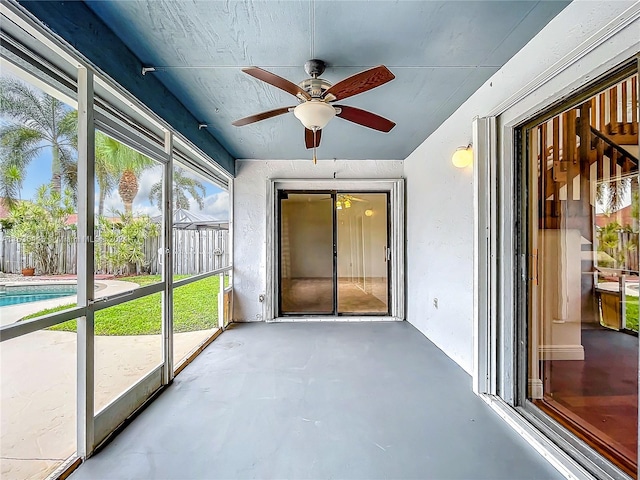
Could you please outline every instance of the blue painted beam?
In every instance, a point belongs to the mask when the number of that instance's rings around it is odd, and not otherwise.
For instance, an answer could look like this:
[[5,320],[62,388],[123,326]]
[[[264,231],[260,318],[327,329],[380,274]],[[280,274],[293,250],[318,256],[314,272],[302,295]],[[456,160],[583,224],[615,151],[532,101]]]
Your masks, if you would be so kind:
[[198,120],[185,108],[183,104],[152,75],[141,76],[142,65],[139,60],[114,33],[81,1],[19,1],[21,5],[39,19],[52,31],[61,37],[163,119],[213,159],[230,174],[234,175],[234,158],[212,135],[205,130],[198,129]]

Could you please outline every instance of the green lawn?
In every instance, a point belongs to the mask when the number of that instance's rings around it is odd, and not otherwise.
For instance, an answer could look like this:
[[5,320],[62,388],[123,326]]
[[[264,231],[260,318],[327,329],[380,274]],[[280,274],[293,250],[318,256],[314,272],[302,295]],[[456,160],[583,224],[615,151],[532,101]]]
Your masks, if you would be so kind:
[[[161,293],[157,293],[104,309],[95,313],[95,335],[145,335],[161,333]],[[211,329],[217,327],[217,303],[219,288],[219,277],[215,275],[174,289],[174,333]],[[161,276],[135,276],[118,279],[135,283],[141,286],[159,282]],[[76,332],[76,321],[73,320],[51,327],[51,330]],[[72,304],[44,310],[28,316],[23,319],[28,319],[74,307],[76,305]],[[186,276],[175,276],[173,280],[178,280]]]

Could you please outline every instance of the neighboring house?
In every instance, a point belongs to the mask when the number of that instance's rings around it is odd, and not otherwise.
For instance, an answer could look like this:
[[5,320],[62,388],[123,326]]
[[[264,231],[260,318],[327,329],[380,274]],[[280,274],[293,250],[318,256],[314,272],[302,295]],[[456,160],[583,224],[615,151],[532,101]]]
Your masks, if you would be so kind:
[[614,212],[608,213],[601,213],[596,215],[596,226],[603,227],[610,223],[617,222],[621,227],[631,226],[634,224],[634,220],[637,221],[632,214],[632,205],[629,205]]

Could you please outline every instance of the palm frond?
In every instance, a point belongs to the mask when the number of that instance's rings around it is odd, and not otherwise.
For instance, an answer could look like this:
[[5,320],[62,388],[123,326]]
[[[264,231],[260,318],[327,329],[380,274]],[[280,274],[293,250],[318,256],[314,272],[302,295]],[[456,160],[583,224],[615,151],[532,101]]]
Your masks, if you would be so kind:
[[23,181],[23,170],[15,165],[11,165],[3,161],[0,165],[0,197],[5,205],[10,209],[16,205],[20,197],[20,192]]
[[203,186],[198,182],[194,181],[198,183],[197,185],[190,185],[186,187],[188,192],[189,192],[198,205],[201,211],[204,207],[204,200],[203,198],[205,194],[205,190]]
[[[173,183],[174,197],[181,195],[186,198],[184,191],[188,192],[198,205],[200,210],[204,208],[204,198],[206,194],[206,190],[203,184],[198,180],[186,175],[183,169],[178,168],[174,170]],[[188,200],[186,205],[189,205]]]
[[74,155],[77,145],[77,113],[58,99],[36,90],[18,79],[0,78],[0,113],[14,121],[0,127],[0,159],[23,169],[38,155],[43,148],[55,148],[52,164],[52,179],[57,182],[61,177],[65,184],[75,188],[77,181],[77,163]]
[[189,210],[190,208],[190,204],[189,200],[184,191],[180,190],[174,190],[174,203],[176,209],[180,209]]
[[157,205],[158,209],[162,210],[162,196],[163,188],[162,181],[153,184],[150,190],[148,198],[152,205]]

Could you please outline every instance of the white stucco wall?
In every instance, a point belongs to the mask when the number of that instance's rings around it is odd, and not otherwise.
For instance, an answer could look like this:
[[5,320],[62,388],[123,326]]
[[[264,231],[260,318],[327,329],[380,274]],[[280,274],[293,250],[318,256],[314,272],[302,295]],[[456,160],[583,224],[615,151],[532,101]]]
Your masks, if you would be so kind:
[[[502,68],[476,92],[435,132],[404,161],[404,173],[407,180],[407,319],[470,374],[473,366],[473,222],[474,215],[472,167],[460,170],[451,165],[451,156],[457,147],[467,145],[472,140],[472,118],[503,113],[499,124],[503,140],[510,131],[510,125],[532,116],[553,102],[577,89],[637,53],[640,48],[640,21],[636,20],[571,64],[561,73],[542,78],[546,69],[575,55],[578,49],[591,42],[589,38],[611,27],[610,22],[617,23],[616,17],[629,9],[638,8],[638,2],[577,1],[568,6]],[[501,153],[507,161],[512,161],[508,140]],[[533,91],[518,93],[537,78],[539,84]],[[504,103],[515,94],[518,98],[513,102]]]
[[402,161],[394,160],[375,161],[367,160],[319,160],[315,166],[311,160],[289,160],[237,160],[236,165],[236,177],[234,181],[234,204],[233,208],[234,226],[234,321],[260,321],[263,317],[263,304],[259,300],[259,295],[266,294],[266,199],[268,179],[367,179],[400,178],[403,173]]

